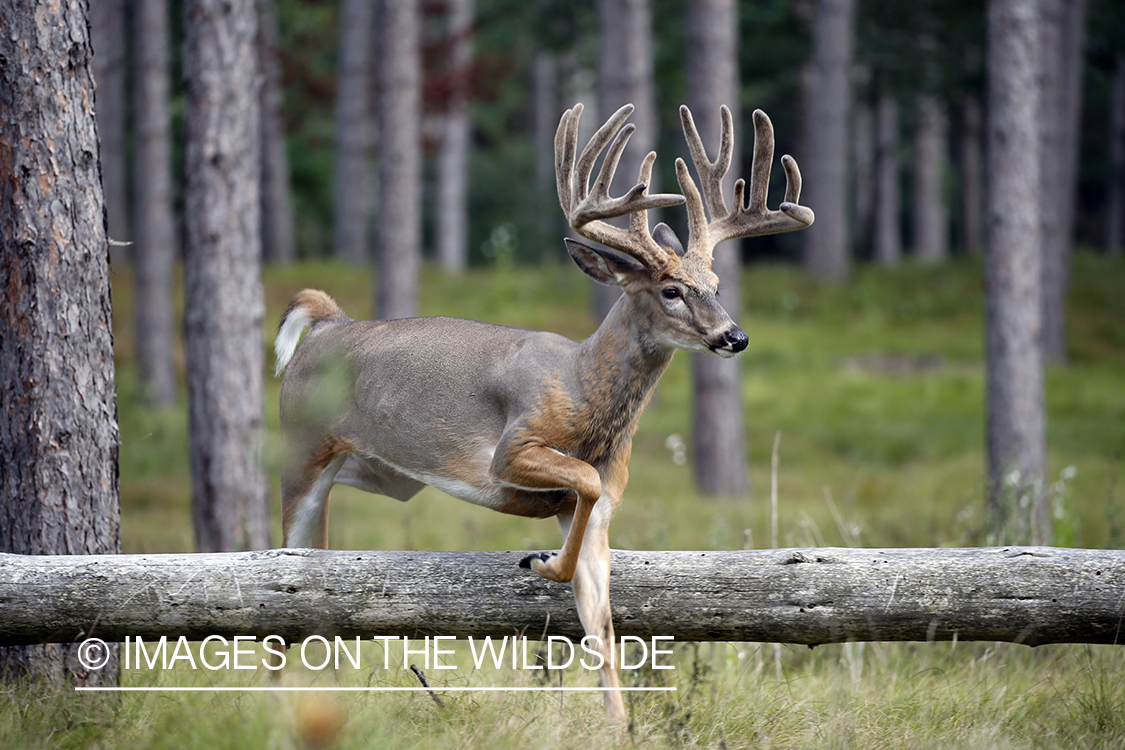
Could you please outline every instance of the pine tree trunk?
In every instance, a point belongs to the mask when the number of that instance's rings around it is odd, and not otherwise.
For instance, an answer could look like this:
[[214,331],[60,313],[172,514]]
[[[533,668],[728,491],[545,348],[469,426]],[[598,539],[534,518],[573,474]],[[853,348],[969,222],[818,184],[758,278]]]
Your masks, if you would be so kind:
[[878,183],[875,222],[875,259],[878,264],[885,267],[892,267],[900,264],[902,253],[902,234],[900,222],[900,163],[898,149],[898,106],[893,96],[884,93],[880,98],[877,107],[877,157]]
[[162,0],[134,0],[134,156],[133,189],[135,293],[134,329],[138,378],[145,400],[154,407],[169,407],[175,402],[177,388],[174,356],[173,309],[173,271],[178,248],[173,203],[170,78],[170,33],[167,3]]
[[[23,555],[119,553],[118,447],[106,216],[102,188],[86,3],[77,1],[64,7],[28,0],[9,0],[0,10],[0,175],[0,356],[0,550]],[[83,669],[72,645],[0,648],[0,676],[32,675],[59,682],[68,678],[83,685],[116,684],[116,646],[111,646],[110,660],[100,672]]]
[[549,262],[557,261],[563,256],[560,238],[566,236],[568,228],[559,207],[555,177],[555,167],[553,155],[555,133],[563,110],[574,102],[561,103],[559,95],[559,57],[551,51],[540,50],[536,55],[533,67],[533,86],[535,145],[535,177],[536,205],[542,219],[536,223],[536,235],[533,239],[543,259]]
[[1085,17],[1086,0],[1040,0],[1042,19],[1042,37],[1040,48],[1043,61],[1043,98],[1041,102],[1041,121],[1043,144],[1041,155],[1041,219],[1043,223],[1043,251],[1044,355],[1049,362],[1066,362],[1066,307],[1074,229],[1073,221],[1077,187],[1078,131],[1080,118]]
[[262,77],[261,91],[262,195],[261,215],[262,219],[262,255],[265,262],[280,265],[293,263],[297,257],[294,219],[290,185],[290,173],[283,113],[283,88],[280,62],[278,58],[278,38],[276,0],[257,0],[260,10],[258,48]]
[[377,66],[379,71],[378,207],[376,252],[377,295],[375,316],[381,320],[416,316],[419,300],[419,280],[421,265],[421,128],[422,124],[420,38],[420,10],[418,0],[381,0],[378,26],[381,41]]
[[[620,194],[636,183],[640,166],[647,152],[655,149],[659,136],[659,119],[656,115],[653,82],[652,14],[649,0],[597,0],[599,25],[598,80],[598,110],[604,120],[623,105],[631,103],[636,107],[630,118],[636,129],[618,166],[615,178],[615,194]],[[620,287],[597,285],[594,289],[594,314],[597,319],[603,319],[622,294]],[[622,217],[611,222],[618,226],[628,226],[628,217]],[[649,213],[650,224],[654,224],[656,211]],[[650,192],[658,192],[654,177]]]
[[957,183],[960,196],[961,220],[961,247],[968,255],[977,256],[981,253],[984,245],[983,214],[984,201],[983,136],[983,119],[980,98],[970,94],[961,105],[961,139],[959,153],[959,178]]
[[[132,239],[128,201],[127,126],[127,59],[126,8],[129,0],[98,0],[89,4],[90,36],[94,51],[93,68],[98,100],[97,110],[98,128],[102,159],[102,177],[108,221],[109,237],[122,243]],[[126,263],[130,255],[130,248],[124,245],[116,245],[110,248],[113,263],[119,265]]]
[[263,422],[263,350],[261,336],[264,305],[260,273],[260,118],[256,43],[257,19],[254,3],[229,4],[220,0],[190,0],[185,3],[184,75],[185,81],[185,339],[188,373],[189,423],[191,434],[193,521],[198,551],[221,551],[269,547],[268,498],[261,458]]
[[990,509],[994,532],[1001,542],[1047,544],[1051,541],[1050,513],[1045,499],[1046,432],[1042,336],[1042,226],[1040,220],[1040,162],[1036,157],[1041,147],[1038,119],[1041,111],[1038,72],[1039,21],[1036,0],[990,0],[988,7],[989,185],[985,266],[987,383],[987,435]]
[[441,145],[437,160],[436,225],[438,258],[442,269],[458,274],[468,266],[468,233],[469,229],[467,196],[471,125],[468,96],[469,75],[472,58],[472,27],[474,19],[474,0],[452,0],[447,5],[448,33],[450,49],[446,72],[451,88],[449,104],[443,118]]
[[876,120],[875,106],[867,101],[857,101],[854,114],[853,153],[854,172],[852,183],[855,228],[853,244],[866,247],[874,235],[875,207],[877,188],[877,167]]
[[806,102],[806,144],[801,162],[804,175],[802,201],[816,212],[816,222],[801,234],[806,270],[814,276],[838,281],[846,278],[850,270],[847,194],[848,176],[848,122],[850,103],[850,75],[853,57],[855,14],[855,0],[816,0],[813,19],[813,58]]
[[[693,354],[694,409],[693,426],[695,483],[705,495],[735,497],[746,493],[749,487],[740,359],[724,359],[711,354]],[[718,152],[720,128],[720,106],[726,104],[736,116],[735,132],[750,133],[752,128],[747,119],[739,117],[737,50],[738,7],[734,0],[708,0],[690,3],[688,22],[688,103],[702,139],[712,157]],[[728,240],[715,250],[712,269],[720,279],[721,301],[724,308],[737,322],[741,311],[740,277],[741,273],[740,242]],[[739,177],[737,167],[733,165],[724,182],[724,195],[731,199],[734,181]],[[737,147],[731,164],[739,165],[742,157]]]
[[1125,52],[1121,52],[1116,55],[1115,66],[1110,86],[1108,136],[1110,169],[1107,204],[1107,218],[1105,242],[1105,251],[1112,256],[1120,256],[1125,254]]
[[913,162],[914,234],[914,254],[923,263],[937,263],[948,259],[948,215],[942,190],[947,134],[946,116],[943,103],[931,95],[918,95],[915,99],[914,156]]
[[371,102],[374,73],[373,57],[375,46],[371,43],[376,33],[374,20],[377,3],[372,0],[341,0],[339,5],[340,21],[340,46],[335,111],[334,172],[333,195],[333,257],[355,265],[369,262],[369,223],[371,219],[373,201],[371,156],[375,138],[376,120]]

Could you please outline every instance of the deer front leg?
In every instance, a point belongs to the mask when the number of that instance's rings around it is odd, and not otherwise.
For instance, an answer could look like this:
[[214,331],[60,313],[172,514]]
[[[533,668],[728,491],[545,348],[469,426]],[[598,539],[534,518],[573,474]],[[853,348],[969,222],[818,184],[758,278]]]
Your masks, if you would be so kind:
[[535,554],[520,562],[521,567],[528,567],[543,578],[564,583],[573,580],[578,562],[587,523],[602,491],[601,478],[596,469],[583,461],[565,455],[554,449],[539,445],[529,445],[507,456],[502,466],[494,472],[495,478],[512,487],[524,490],[571,490],[577,494],[571,525],[558,555]]
[[[604,690],[603,697],[610,722],[619,726],[626,724],[626,715],[620,685],[614,641],[615,637],[609,596],[610,554],[608,539],[608,523],[614,504],[609,497],[605,497],[595,509],[593,518],[587,527],[584,541],[572,585],[579,616],[588,639],[587,647],[595,649],[602,658],[599,674],[599,683]],[[560,517],[560,524],[569,537],[574,528],[567,529],[567,519]]]

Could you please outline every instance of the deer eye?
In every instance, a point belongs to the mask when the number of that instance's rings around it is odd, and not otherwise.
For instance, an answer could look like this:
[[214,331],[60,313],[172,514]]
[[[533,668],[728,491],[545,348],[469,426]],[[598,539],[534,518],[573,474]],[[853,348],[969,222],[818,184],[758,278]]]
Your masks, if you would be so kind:
[[668,300],[672,300],[679,299],[681,296],[680,290],[675,287],[667,287],[662,290],[662,296]]

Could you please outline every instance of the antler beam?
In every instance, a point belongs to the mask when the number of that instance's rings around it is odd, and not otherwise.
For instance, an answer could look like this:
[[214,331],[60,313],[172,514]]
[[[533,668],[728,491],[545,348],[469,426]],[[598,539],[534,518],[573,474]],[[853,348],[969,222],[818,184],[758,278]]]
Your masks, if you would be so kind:
[[801,175],[796,162],[790,155],[784,155],[781,160],[787,179],[785,199],[776,211],[767,209],[766,200],[774,150],[773,124],[762,110],[754,110],[755,141],[748,203],[744,204],[745,180],[740,178],[735,184],[733,206],[728,209],[722,190],[722,181],[730,167],[733,151],[733,126],[731,112],[725,105],[720,108],[721,138],[719,152],[714,162],[709,159],[689,109],[685,105],[680,108],[681,120],[689,151],[702,185],[702,197],[682,158],[676,161],[677,178],[687,201],[690,234],[688,252],[699,254],[710,260],[715,246],[728,239],[786,232],[805,228],[814,222],[813,210],[798,204],[801,187]]

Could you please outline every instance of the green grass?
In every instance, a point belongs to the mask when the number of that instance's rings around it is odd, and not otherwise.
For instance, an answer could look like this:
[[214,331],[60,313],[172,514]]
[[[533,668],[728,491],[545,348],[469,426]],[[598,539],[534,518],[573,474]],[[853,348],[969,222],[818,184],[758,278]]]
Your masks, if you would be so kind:
[[[1125,745],[1125,657],[1117,647],[938,644],[853,644],[805,649],[753,644],[677,644],[674,671],[662,675],[678,692],[632,695],[632,733],[614,738],[604,727],[600,698],[594,695],[446,693],[442,710],[425,694],[326,695],[136,694],[103,697],[10,686],[0,702],[0,747],[304,748],[300,733],[324,725],[340,747],[580,747],[621,744],[659,747],[874,748],[1110,748]],[[614,547],[638,549],[732,549],[770,546],[770,448],[780,432],[779,545],[950,546],[985,543],[983,308],[979,265],[962,261],[938,268],[860,269],[848,286],[821,285],[790,266],[753,266],[744,277],[741,323],[752,341],[742,359],[751,489],[746,497],[707,501],[695,492],[689,464],[676,463],[666,441],[675,434],[690,442],[689,357],[677,355],[635,439],[629,489],[610,533]],[[1090,547],[1125,547],[1125,326],[1125,264],[1082,254],[1075,257],[1070,313],[1070,363],[1047,372],[1050,462],[1059,543]],[[192,549],[185,405],[159,413],[139,407],[131,361],[130,277],[114,276],[119,387],[123,552],[172,552]],[[398,549],[551,549],[560,541],[554,523],[503,516],[427,490],[406,504],[337,487],[333,494],[330,535],[334,547]],[[456,279],[426,269],[422,311],[551,330],[579,339],[592,332],[588,280],[567,264],[539,269],[477,270]],[[324,287],[355,318],[367,317],[373,304],[371,275],[338,265],[303,265],[266,272],[268,343],[289,296],[304,286]],[[125,685],[264,684],[264,675],[178,671],[126,674]],[[305,676],[315,684],[415,684],[408,671],[347,671]],[[277,381],[267,387],[267,464],[277,502]],[[428,675],[435,685],[511,684],[512,676],[461,671]],[[552,684],[593,684],[591,676],[572,669],[550,677]],[[655,680],[654,673],[625,673],[625,684]]]

